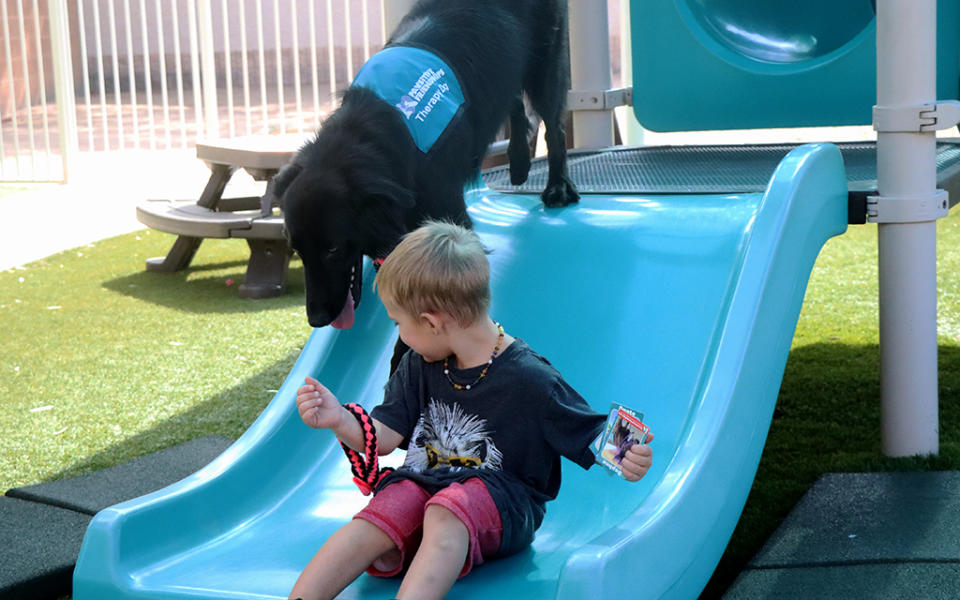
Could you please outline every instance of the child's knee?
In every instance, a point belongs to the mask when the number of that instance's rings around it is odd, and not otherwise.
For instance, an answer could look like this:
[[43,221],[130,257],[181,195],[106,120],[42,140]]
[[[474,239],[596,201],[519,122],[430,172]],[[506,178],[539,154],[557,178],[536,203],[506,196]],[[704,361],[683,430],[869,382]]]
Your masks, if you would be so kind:
[[423,536],[425,541],[430,540],[431,544],[440,543],[457,547],[461,547],[469,542],[469,533],[467,527],[458,516],[442,505],[436,504],[429,504],[425,511],[423,527]]

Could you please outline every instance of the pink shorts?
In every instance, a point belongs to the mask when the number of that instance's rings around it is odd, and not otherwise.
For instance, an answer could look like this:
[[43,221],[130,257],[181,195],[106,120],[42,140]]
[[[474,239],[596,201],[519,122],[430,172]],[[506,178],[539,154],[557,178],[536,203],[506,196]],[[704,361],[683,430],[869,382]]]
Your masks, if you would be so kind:
[[485,484],[479,478],[471,478],[462,483],[454,483],[432,495],[411,480],[403,480],[389,485],[375,495],[364,509],[354,516],[373,524],[385,532],[396,545],[399,552],[391,552],[379,558],[366,570],[369,574],[380,577],[389,577],[397,574],[408,565],[420,544],[426,507],[432,504],[443,506],[463,522],[469,534],[469,548],[466,560],[460,576],[466,575],[474,565],[479,565],[499,550],[502,533],[502,526],[498,510]]

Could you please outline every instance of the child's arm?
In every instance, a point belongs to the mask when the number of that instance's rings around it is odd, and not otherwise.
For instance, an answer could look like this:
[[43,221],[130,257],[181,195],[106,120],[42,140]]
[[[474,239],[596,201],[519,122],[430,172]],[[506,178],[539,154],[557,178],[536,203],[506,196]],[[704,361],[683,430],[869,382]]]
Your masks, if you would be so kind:
[[625,455],[620,464],[624,478],[630,481],[638,481],[646,475],[652,463],[652,449],[648,444],[653,438],[653,434],[647,433],[645,444],[642,445],[638,443],[633,445],[627,450]]
[[[301,418],[306,425],[320,429],[331,429],[337,437],[352,449],[362,452],[364,448],[364,438],[361,426],[350,412],[343,408],[333,393],[314,378],[307,376],[304,384],[297,391],[297,405]],[[393,451],[402,441],[401,435],[378,421],[374,420],[378,439],[378,453],[383,456]]]

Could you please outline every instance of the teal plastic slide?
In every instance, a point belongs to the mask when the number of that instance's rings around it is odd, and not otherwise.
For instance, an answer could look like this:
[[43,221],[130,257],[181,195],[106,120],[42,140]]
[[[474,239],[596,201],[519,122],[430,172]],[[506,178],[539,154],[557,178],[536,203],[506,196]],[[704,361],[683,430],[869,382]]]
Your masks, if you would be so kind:
[[[547,211],[535,195],[499,194],[478,185],[467,194],[471,218],[492,254],[494,317],[550,359],[598,411],[606,411],[613,400],[643,411],[656,436],[654,467],[641,483],[629,484],[598,467],[585,471],[567,462],[560,497],[550,504],[533,546],[518,555],[483,565],[455,585],[449,598],[605,599],[622,597],[695,598],[711,575],[741,514],[761,455],[810,272],[824,241],[846,230],[847,188],[841,153],[830,144],[799,147],[782,160],[765,193],[712,195],[585,195],[579,205]],[[346,459],[332,434],[303,426],[294,404],[295,390],[309,373],[329,385],[341,399],[371,407],[380,401],[397,332],[372,293],[359,308],[354,328],[341,332],[326,328],[314,331],[279,392],[255,423],[230,449],[199,472],[166,489],[101,511],[88,528],[74,576],[75,600],[285,598],[299,572],[324,540],[367,501],[352,483]],[[343,598],[391,598],[399,582],[363,576],[342,594]],[[523,397],[517,397],[516,411],[525,411]]]
[[[688,131],[854,125],[872,124],[872,107],[876,102],[876,35],[875,0],[806,0],[800,3],[789,0],[672,0],[668,1],[630,0],[634,113],[641,124],[654,131]],[[960,63],[960,0],[937,0],[937,98],[957,98]]]

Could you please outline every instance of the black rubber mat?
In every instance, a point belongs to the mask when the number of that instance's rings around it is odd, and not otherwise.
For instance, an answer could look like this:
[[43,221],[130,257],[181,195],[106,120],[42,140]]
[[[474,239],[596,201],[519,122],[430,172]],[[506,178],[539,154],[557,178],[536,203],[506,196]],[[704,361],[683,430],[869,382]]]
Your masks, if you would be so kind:
[[8,490],[0,501],[0,600],[43,599],[61,597],[70,594],[73,571],[85,532],[93,514],[106,507],[156,490],[176,482],[207,464],[226,449],[233,441],[219,435],[200,438],[86,475]]
[[[629,194],[652,193],[675,194],[710,193],[746,193],[763,191],[780,160],[798,145],[779,144],[772,145],[675,146],[637,147],[569,154],[568,163],[569,174],[581,193]],[[876,188],[876,144],[872,142],[837,144],[844,156],[850,192],[874,192]],[[532,164],[528,180],[521,186],[510,185],[509,166],[496,167],[483,172],[485,183],[492,189],[500,192],[539,193],[546,186],[547,164],[545,158],[538,158]],[[940,142],[937,147],[939,180],[955,175],[960,169],[960,143]]]
[[6,496],[67,509],[92,516],[106,507],[153,492],[194,473],[228,448],[234,441],[221,436],[205,436],[107,468],[80,476],[11,489],[6,492]]
[[3,557],[0,561],[0,600],[53,599],[70,594],[72,575],[84,535],[91,516],[60,508],[8,497],[0,497],[0,541]]
[[946,600],[960,597],[960,477],[960,472],[835,473],[823,475],[797,504],[724,596],[724,600],[767,598],[799,600],[850,598],[922,598],[926,600]]

